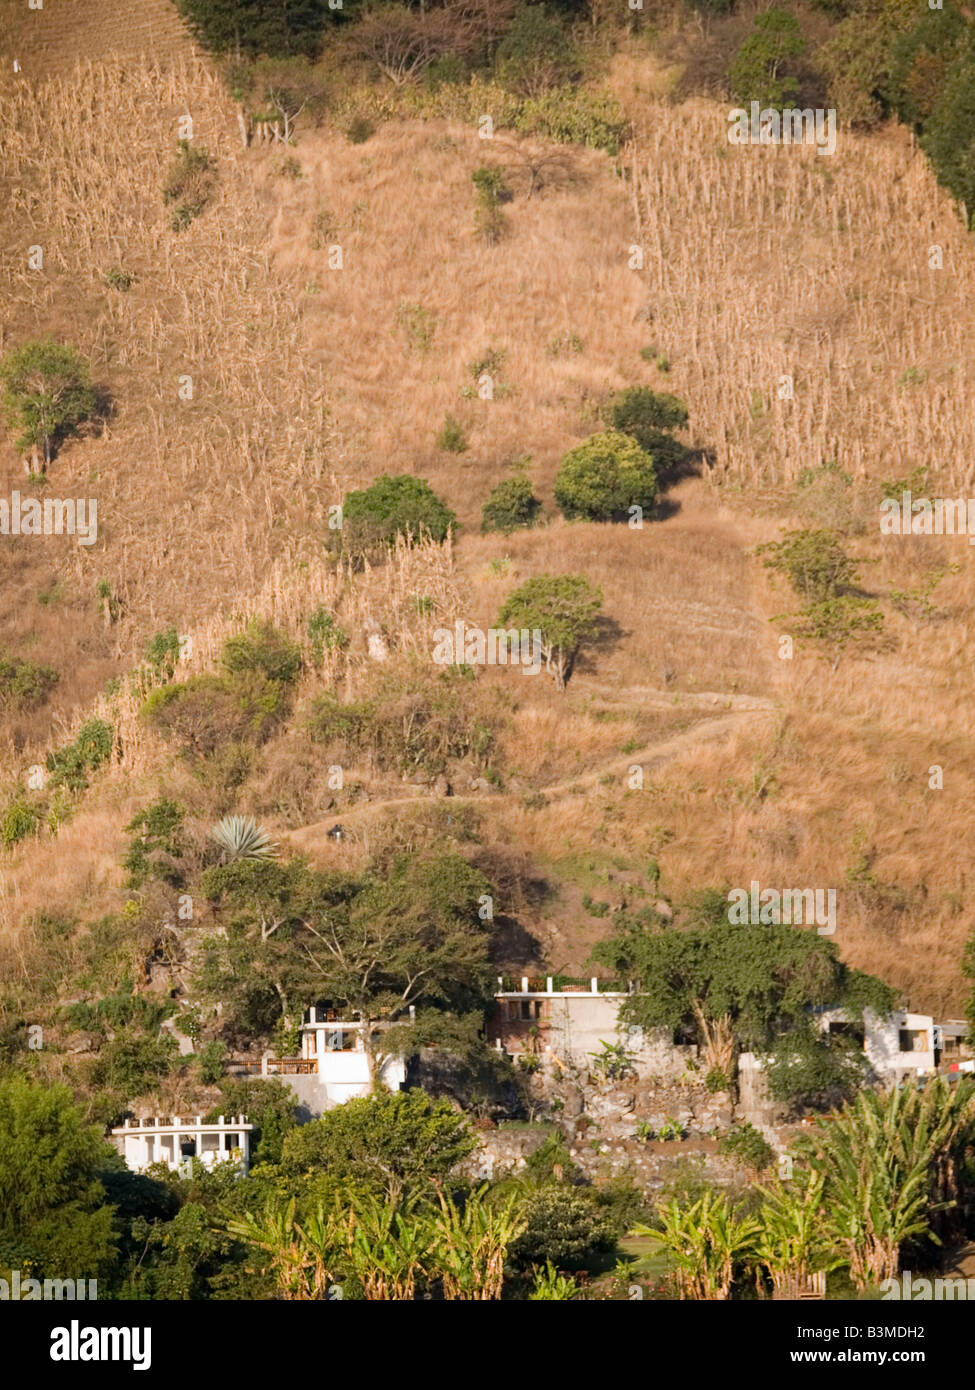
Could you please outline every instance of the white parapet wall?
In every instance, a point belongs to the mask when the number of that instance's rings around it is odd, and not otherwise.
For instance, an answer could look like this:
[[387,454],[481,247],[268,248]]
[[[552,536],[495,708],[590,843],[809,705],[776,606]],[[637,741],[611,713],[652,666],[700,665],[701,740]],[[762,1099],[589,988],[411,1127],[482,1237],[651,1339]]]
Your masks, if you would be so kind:
[[178,1170],[188,1161],[196,1159],[210,1170],[219,1163],[234,1162],[243,1174],[248,1171],[250,1154],[250,1135],[254,1126],[242,1115],[228,1118],[221,1116],[217,1122],[204,1122],[201,1116],[158,1118],[128,1121],[125,1125],[112,1130],[112,1136],[128,1167],[134,1171],[143,1171],[155,1163],[163,1163],[172,1170]]

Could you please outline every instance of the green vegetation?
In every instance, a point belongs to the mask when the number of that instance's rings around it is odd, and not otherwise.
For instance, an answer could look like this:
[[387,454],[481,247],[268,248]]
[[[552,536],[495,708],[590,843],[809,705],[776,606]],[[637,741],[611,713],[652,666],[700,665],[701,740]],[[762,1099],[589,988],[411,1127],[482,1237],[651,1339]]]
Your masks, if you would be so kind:
[[596,521],[608,521],[653,515],[658,491],[658,481],[652,457],[628,434],[615,430],[595,435],[563,456],[555,482],[555,499],[566,518]]
[[352,554],[362,554],[393,545],[397,537],[412,538],[415,542],[427,534],[436,541],[443,541],[456,522],[455,516],[435,494],[424,480],[408,475],[383,475],[368,488],[347,494],[343,503],[342,548]]
[[43,704],[59,680],[58,672],[49,666],[42,666],[34,662],[8,658],[0,650],[0,709],[10,709],[21,711],[34,709]]
[[516,529],[532,527],[538,521],[542,505],[534,495],[530,479],[523,473],[498,483],[490,494],[482,509],[482,532],[498,531],[508,535]]
[[167,171],[162,190],[163,204],[174,207],[170,217],[170,228],[175,232],[183,231],[204,211],[213,194],[216,184],[215,162],[205,149],[191,146],[187,140],[180,140],[177,152]]
[[78,433],[78,426],[95,414],[99,399],[92,386],[88,363],[73,347],[47,339],[29,341],[19,348],[8,350],[0,361],[0,401],[8,426],[21,430],[15,445],[23,449],[42,447],[45,469],[64,439]]
[[581,647],[593,638],[598,629],[596,619],[602,605],[602,592],[580,575],[538,575],[529,580],[508,596],[498,616],[498,626],[540,631],[542,654],[546,668],[554,677],[558,689],[563,691]]

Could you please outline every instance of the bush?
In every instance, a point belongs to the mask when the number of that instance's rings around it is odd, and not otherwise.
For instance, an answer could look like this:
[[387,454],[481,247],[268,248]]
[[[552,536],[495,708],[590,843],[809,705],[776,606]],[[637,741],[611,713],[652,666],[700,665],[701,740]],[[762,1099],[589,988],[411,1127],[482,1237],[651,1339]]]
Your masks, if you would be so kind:
[[499,80],[504,87],[518,95],[530,98],[537,97],[550,88],[566,84],[578,73],[579,64],[571,39],[561,18],[549,12],[543,4],[521,4],[496,51],[496,68]]
[[151,692],[139,714],[164,737],[180,743],[186,750],[206,758],[227,743],[262,743],[287,711],[285,691],[280,683],[269,681],[261,672],[246,672],[236,676],[199,675],[183,683],[164,686]]
[[507,229],[507,224],[500,207],[501,203],[510,200],[511,192],[504,182],[503,171],[495,166],[482,166],[473,172],[472,179],[476,191],[477,207],[475,218],[475,230],[478,236],[490,244],[497,244]]
[[53,668],[26,661],[4,658],[0,653],[0,708],[8,708],[20,711],[33,709],[44,702],[58,681],[59,675]]
[[646,513],[653,514],[658,487],[653,460],[632,437],[619,431],[610,431],[592,437],[563,457],[555,483],[555,499],[566,518],[604,521],[625,518],[632,507],[639,506]]
[[937,178],[966,207],[969,227],[975,230],[975,39],[970,38],[966,48],[947,73],[944,85],[935,102],[921,139],[921,144],[930,159]]
[[529,1196],[521,1210],[528,1227],[509,1247],[509,1258],[516,1269],[523,1270],[551,1261],[557,1268],[574,1269],[582,1267],[596,1254],[614,1249],[618,1234],[609,1216],[600,1209],[590,1191],[568,1186],[552,1185],[541,1188]]
[[269,623],[252,620],[243,632],[230,637],[224,643],[221,656],[221,664],[228,673],[261,672],[268,680],[287,685],[295,681],[300,673],[302,662],[300,647]]
[[83,725],[73,743],[48,755],[46,761],[46,766],[51,778],[52,789],[62,785],[73,791],[84,790],[88,785],[88,773],[94,771],[110,758],[114,741],[114,728],[104,720],[92,719]]
[[532,484],[527,476],[520,475],[502,481],[492,491],[482,510],[481,532],[498,531],[507,534],[519,528],[534,526],[541,510],[541,502],[533,495]]
[[146,650],[146,658],[155,673],[169,680],[174,673],[180,654],[180,646],[177,628],[173,626],[165,630],[155,634],[148,644]]
[[604,410],[604,418],[611,428],[633,437],[642,449],[651,455],[658,481],[678,475],[690,452],[685,446],[671,437],[670,430],[687,426],[688,416],[687,408],[681,400],[669,393],[657,393],[646,387],[635,387],[621,391],[611,398]]
[[164,205],[175,205],[170,220],[171,230],[178,232],[184,230],[205,208],[213,192],[216,181],[214,162],[205,149],[191,146],[187,140],[180,140],[178,151],[166,174],[162,190]]
[[440,450],[456,454],[460,454],[466,451],[469,446],[460,423],[454,416],[448,413],[445,417],[443,425],[436,438],[436,445]]
[[761,1132],[746,1122],[735,1126],[718,1141],[718,1152],[758,1172],[768,1168],[775,1158],[775,1151],[765,1139]]
[[222,1041],[212,1040],[205,1043],[195,1055],[197,1068],[200,1082],[205,1085],[219,1084],[223,1077],[224,1071],[224,1063],[227,1051],[226,1045]]
[[799,530],[787,533],[781,541],[766,543],[756,548],[756,554],[765,555],[764,566],[784,575],[798,594],[809,604],[818,604],[834,598],[856,582],[860,563],[846,554],[834,533],[827,528]]
[[380,547],[393,545],[397,536],[410,536],[416,541],[426,532],[436,541],[443,541],[451,527],[456,524],[456,518],[425,481],[410,475],[383,475],[371,487],[347,494],[343,504],[342,546],[345,550],[354,553],[365,553]]
[[0,818],[0,842],[7,849],[37,831],[39,819],[35,809],[25,800],[16,800],[7,807]]
[[513,118],[514,130],[521,135],[530,135],[549,139],[562,143],[572,143],[603,150],[611,155],[617,155],[629,132],[629,125],[622,107],[614,95],[573,87],[559,87],[521,103]]

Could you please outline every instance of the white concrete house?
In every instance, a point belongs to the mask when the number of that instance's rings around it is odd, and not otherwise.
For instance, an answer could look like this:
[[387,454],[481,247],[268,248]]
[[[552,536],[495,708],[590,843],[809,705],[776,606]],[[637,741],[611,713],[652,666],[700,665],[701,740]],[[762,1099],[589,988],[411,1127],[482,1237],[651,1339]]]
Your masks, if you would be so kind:
[[698,1048],[692,1045],[675,1045],[666,1029],[645,1030],[627,1027],[619,1021],[619,1009],[629,992],[604,988],[595,976],[586,984],[565,984],[556,990],[553,976],[538,981],[523,976],[519,988],[505,988],[506,981],[500,976],[493,1015],[488,1022],[487,1037],[499,1048],[514,1056],[528,1052],[574,1068],[591,1068],[603,1050],[602,1043],[624,1046],[638,1077],[656,1076],[672,1081],[685,1072],[688,1060],[697,1058]]
[[200,1116],[128,1120],[125,1125],[112,1130],[112,1136],[128,1167],[134,1171],[143,1171],[154,1163],[162,1162],[171,1170],[177,1170],[188,1160],[197,1159],[208,1169],[213,1169],[218,1163],[231,1162],[237,1164],[244,1175],[248,1171],[250,1134],[254,1126],[243,1115],[227,1118],[221,1116],[217,1122],[205,1123]]
[[934,1072],[937,1065],[933,1016],[897,1011],[883,1017],[865,1008],[862,1023],[852,1019],[841,1009],[824,1009],[819,1014],[820,1027],[824,1032],[849,1034],[860,1043],[873,1069],[882,1080],[898,1082],[906,1078]]

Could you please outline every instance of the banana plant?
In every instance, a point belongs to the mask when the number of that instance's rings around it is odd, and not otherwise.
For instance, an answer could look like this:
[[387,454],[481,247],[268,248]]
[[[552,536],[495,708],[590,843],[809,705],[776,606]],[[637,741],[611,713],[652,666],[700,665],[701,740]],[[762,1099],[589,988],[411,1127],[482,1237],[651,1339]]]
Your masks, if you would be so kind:
[[683,1207],[675,1200],[660,1209],[660,1229],[638,1224],[633,1234],[651,1236],[667,1250],[674,1268],[679,1295],[683,1299],[702,1301],[727,1300],[736,1275],[754,1258],[761,1227],[755,1217],[738,1217],[729,1205],[725,1195],[708,1190],[695,1203]]

